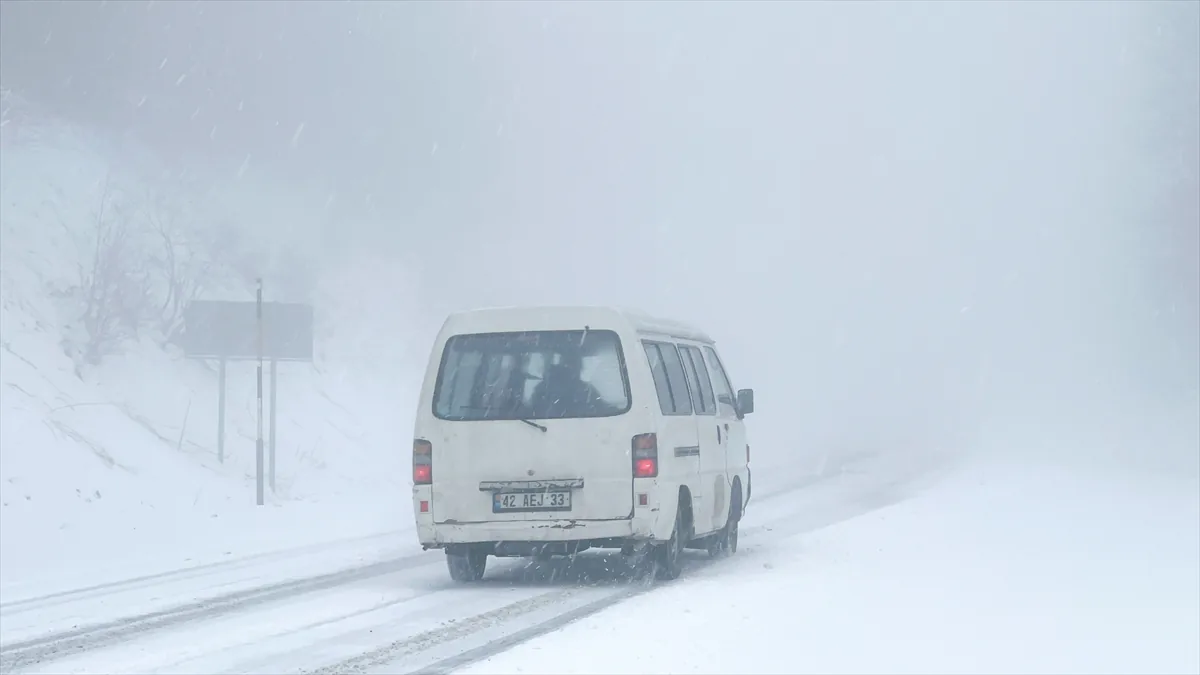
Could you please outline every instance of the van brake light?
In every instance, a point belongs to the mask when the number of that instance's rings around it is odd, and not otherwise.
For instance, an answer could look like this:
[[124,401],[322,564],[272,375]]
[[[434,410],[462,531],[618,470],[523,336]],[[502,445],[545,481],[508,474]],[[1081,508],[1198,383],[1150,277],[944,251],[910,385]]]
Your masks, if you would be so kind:
[[656,434],[650,433],[633,436],[632,443],[633,473],[635,478],[652,478],[657,476],[658,472],[657,458],[658,459]]
[[413,442],[413,479],[414,485],[429,485],[432,481],[432,445],[429,441],[421,439],[415,439]]

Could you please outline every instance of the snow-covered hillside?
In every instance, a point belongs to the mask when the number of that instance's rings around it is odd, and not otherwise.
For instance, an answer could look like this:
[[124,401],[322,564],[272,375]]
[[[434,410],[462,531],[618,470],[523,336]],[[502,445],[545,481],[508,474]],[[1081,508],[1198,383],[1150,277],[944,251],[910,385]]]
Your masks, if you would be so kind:
[[[138,154],[77,129],[44,124],[36,129],[7,127],[0,159],[0,551],[4,587],[61,576],[84,556],[95,562],[89,567],[180,566],[185,560],[293,543],[302,528],[301,539],[348,535],[406,524],[406,461],[412,398],[418,385],[408,370],[414,350],[407,334],[397,334],[389,314],[412,309],[399,301],[413,295],[394,285],[404,275],[376,259],[339,253],[311,261],[311,287],[297,292],[286,238],[265,263],[239,236],[239,207],[212,191],[192,193],[157,179],[163,173]],[[253,363],[229,365],[225,462],[218,462],[216,447],[218,389],[215,365],[186,359],[168,337],[173,328],[164,270],[204,276],[198,298],[252,300],[251,277],[261,273],[284,300],[312,300],[317,311],[317,363],[279,366],[277,490],[262,508],[254,506],[255,384]],[[155,314],[89,360],[85,279],[95,266],[101,229],[116,222],[128,230],[123,272],[137,280]],[[172,243],[193,265],[169,268],[156,224],[165,217],[158,195],[167,195],[174,223],[185,223],[190,238]],[[369,308],[383,290],[392,302],[386,309]],[[353,302],[339,299],[346,287],[361,289]],[[206,227],[213,222],[229,223],[224,230]]]

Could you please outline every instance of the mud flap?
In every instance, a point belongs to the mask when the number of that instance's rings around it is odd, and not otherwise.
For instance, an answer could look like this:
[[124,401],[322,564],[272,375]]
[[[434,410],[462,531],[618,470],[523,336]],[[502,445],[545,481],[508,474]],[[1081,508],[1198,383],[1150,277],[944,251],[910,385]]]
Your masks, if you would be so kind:
[[654,557],[654,547],[650,542],[640,541],[629,547],[629,552],[622,551],[627,569],[627,573],[631,579],[649,582],[653,581],[655,564]]

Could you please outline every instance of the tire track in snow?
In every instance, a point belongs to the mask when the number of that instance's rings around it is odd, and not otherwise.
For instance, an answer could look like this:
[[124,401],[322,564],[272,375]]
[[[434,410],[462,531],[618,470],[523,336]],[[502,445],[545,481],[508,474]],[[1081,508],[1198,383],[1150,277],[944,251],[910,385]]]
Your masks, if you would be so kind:
[[[414,672],[447,672],[476,662],[658,587],[654,585],[628,584],[589,600],[598,590],[595,586],[571,586],[554,590],[379,646],[331,665],[315,669],[312,673],[363,672],[392,663],[389,673],[424,661],[425,666]],[[0,646],[0,673],[7,673],[34,664],[42,664],[104,648],[194,622],[205,621],[314,592],[335,589],[348,584],[414,568],[444,564],[440,556],[416,555],[243,590],[169,608]],[[790,536],[825,527],[901,500],[906,496],[904,486],[924,471],[916,466],[889,477],[870,471],[870,457],[856,457],[822,476],[800,476],[796,481],[755,494],[748,511],[751,519],[762,505],[781,503],[785,497],[812,492],[815,508],[789,508],[785,514],[769,509],[767,521],[742,530],[745,536],[754,540],[771,531],[774,536]],[[586,602],[528,624],[538,613],[581,597]],[[691,559],[685,577],[720,561]],[[480,642],[490,632],[503,633],[497,637]],[[522,584],[523,579],[509,579],[509,583]],[[336,617],[320,624],[338,623]],[[447,654],[458,644],[462,649]],[[123,582],[135,584],[146,579]]]
[[[6,673],[24,664],[39,662],[58,654],[74,654],[100,648],[149,631],[165,629],[187,621],[195,621],[307,592],[313,592],[419,565],[434,564],[429,557],[413,554],[420,559],[409,563],[396,559],[365,566],[359,566],[313,577],[303,577],[267,585],[259,585],[198,600],[193,602],[10,642],[0,646],[0,673]],[[172,583],[197,579],[241,569],[258,569],[268,562],[326,550],[330,547],[391,537],[395,533],[382,533],[249,556],[238,560],[224,561],[101,584],[79,589],[12,601],[0,606],[0,619],[54,606],[63,606],[134,590],[156,588]],[[829,480],[829,476],[801,476],[797,481],[755,496],[759,504],[770,502],[815,484]],[[862,457],[854,456],[843,464],[848,466],[862,461]]]
[[[685,581],[700,573],[718,567],[723,558],[700,558],[698,553],[689,550],[684,572],[678,580],[670,582],[631,583],[621,589],[518,629],[477,646],[470,647],[452,655],[419,665],[412,663],[426,651],[441,644],[462,641],[473,634],[494,627],[481,615],[468,620],[472,629],[432,643],[417,652],[407,649],[411,641],[402,641],[354,659],[315,671],[312,675],[333,675],[337,673],[357,673],[365,675],[374,672],[403,672],[409,675],[445,675],[487,659],[524,643],[559,630],[572,623],[582,620],[634,598],[671,584]],[[759,526],[746,531],[749,538],[772,531],[767,526]],[[805,528],[795,528],[797,535]],[[520,613],[531,613],[532,607]]]
[[[521,629],[511,634],[412,671],[409,675],[443,675],[486,659],[516,646],[560,629],[569,624],[595,614],[639,595],[650,592],[655,586],[641,587],[632,587],[595,600],[549,619]],[[330,670],[329,674],[348,671]],[[386,661],[377,665],[387,665]],[[324,675],[326,671],[319,671]]]
[[77,628],[3,645],[0,649],[0,673],[9,673],[23,667],[110,646],[140,635],[190,622],[210,619],[241,610],[384,575],[432,564],[428,556],[412,556],[359,566],[305,578],[290,580],[243,590],[182,605],[107,622]]
[[[539,610],[563,603],[587,589],[580,588],[567,588],[549,592],[460,620],[398,640],[346,660],[311,671],[301,671],[310,675],[336,675],[342,673],[365,673],[376,667],[388,665],[427,652],[436,647],[459,641],[479,632],[507,621],[511,621]],[[605,600],[616,596],[608,596]]]
[[[420,664],[426,664],[412,672],[445,672],[536,637],[657,587],[653,579],[637,573],[620,554],[589,552],[572,559],[562,558],[551,561],[533,561],[497,569],[491,576],[474,584],[453,584],[433,591],[478,592],[472,605],[481,600],[488,604],[488,595],[502,589],[549,587],[545,592],[490,608],[482,612],[425,621],[432,627],[405,634],[388,642],[334,660],[320,655],[346,643],[355,643],[369,633],[380,634],[395,625],[404,634],[405,618],[395,623],[379,618],[371,627],[323,635],[311,629],[339,624],[337,618],[328,618],[286,634],[292,642],[304,642],[304,649],[265,650],[230,667],[231,661],[210,671],[231,673],[250,672],[298,672],[313,675],[331,675],[339,673],[405,672]],[[718,562],[691,551],[685,577]],[[806,482],[762,499],[766,503],[810,485]],[[353,617],[370,613],[373,608],[354,612]],[[305,663],[309,665],[289,668],[284,663]],[[422,610],[413,609],[411,617],[422,616]],[[177,666],[165,670],[179,672]]]
[[283,560],[379,540],[391,539],[405,533],[401,531],[395,531],[315,543],[293,548],[287,548],[230,559],[118,580],[26,598],[0,602],[0,617],[9,616],[53,606],[70,604],[80,601],[131,590],[161,585],[177,581],[197,579],[238,569],[260,567],[273,560]]
[[[633,598],[663,587],[658,583],[633,582],[605,595],[511,631],[478,645],[470,646],[450,656],[430,659],[431,652],[455,643],[463,643],[480,633],[494,629],[504,630],[503,623],[534,613],[540,608],[563,602],[567,597],[564,593],[554,592],[482,614],[388,644],[357,656],[306,673],[313,675],[332,675],[337,673],[405,672],[411,674],[443,675],[487,659],[511,648],[555,631]],[[747,539],[786,538],[837,524],[905,500],[918,485],[914,482],[928,474],[929,467],[915,466],[882,480],[869,472],[848,472],[802,481],[760,497],[760,503],[780,501],[780,497],[794,496],[808,489],[820,490],[811,496],[822,507],[817,509],[791,509],[741,531]],[[689,555],[687,567],[679,581],[684,582],[693,575],[719,569],[722,559],[703,559]]]

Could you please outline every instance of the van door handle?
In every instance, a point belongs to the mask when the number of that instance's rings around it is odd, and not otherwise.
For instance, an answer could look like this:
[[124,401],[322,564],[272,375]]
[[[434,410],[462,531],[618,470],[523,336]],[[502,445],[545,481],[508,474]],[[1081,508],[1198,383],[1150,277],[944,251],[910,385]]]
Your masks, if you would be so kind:
[[722,439],[721,428],[719,424],[717,426],[717,434],[718,444],[722,443]]

